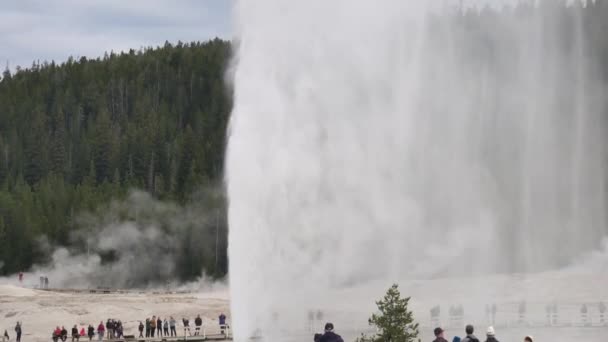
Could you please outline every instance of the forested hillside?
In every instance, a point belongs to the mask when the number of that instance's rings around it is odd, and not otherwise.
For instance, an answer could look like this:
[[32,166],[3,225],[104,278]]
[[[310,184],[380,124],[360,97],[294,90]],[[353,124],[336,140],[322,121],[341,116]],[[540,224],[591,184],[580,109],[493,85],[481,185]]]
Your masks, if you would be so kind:
[[[77,217],[83,212],[99,210],[112,199],[123,199],[131,188],[144,189],[160,200],[185,204],[195,194],[220,193],[227,123],[231,107],[230,95],[224,85],[224,76],[230,53],[230,43],[217,39],[203,43],[179,44],[117,54],[111,53],[97,59],[71,59],[64,63],[37,63],[13,73],[5,70],[0,86],[0,274],[9,274],[26,269],[34,263],[43,262],[48,256],[39,246],[39,238],[45,235],[51,245],[67,246],[74,243],[71,232],[80,228]],[[224,245],[226,232],[223,195],[209,200],[221,213],[220,228]],[[219,269],[212,270],[216,276],[226,273],[225,252]],[[199,269],[184,273],[185,278],[201,273]]]

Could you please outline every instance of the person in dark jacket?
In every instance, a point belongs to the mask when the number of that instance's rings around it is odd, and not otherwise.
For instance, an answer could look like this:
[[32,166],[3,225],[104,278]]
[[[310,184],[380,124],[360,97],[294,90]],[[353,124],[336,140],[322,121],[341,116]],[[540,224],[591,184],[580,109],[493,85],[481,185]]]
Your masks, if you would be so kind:
[[491,326],[489,327],[488,327],[486,335],[487,335],[487,337],[486,342],[499,342],[495,337],[495,331],[493,327]]
[[200,335],[200,332],[202,324],[202,320],[200,316],[201,315],[197,315],[197,317],[195,319],[195,334],[193,335]]
[[94,338],[95,332],[95,328],[91,325],[89,325],[87,330],[87,334],[89,338],[89,341],[92,341],[93,336]]
[[16,337],[16,341],[19,342],[21,341],[22,329],[21,323],[19,322],[17,322],[15,328]]
[[72,329],[71,328],[72,342],[80,340],[79,339],[80,335],[78,331],[77,325],[74,325]]
[[158,337],[162,337],[162,324],[163,322],[161,318],[159,317],[158,316],[156,323],[157,331],[157,335]]
[[68,332],[66,328],[63,326],[62,325],[61,334],[61,340],[64,342],[66,341],[68,336]]
[[434,329],[435,340],[432,342],[447,342],[447,341],[444,337],[444,330],[440,327],[438,327]]
[[107,338],[110,339],[112,339],[113,335],[113,321],[110,319],[108,319],[105,326],[107,334]]
[[8,341],[10,340],[10,337],[7,330],[5,330],[4,335],[5,340]]
[[321,338],[320,337],[320,342],[344,342],[341,336],[333,332],[335,326],[331,323],[326,323],[325,328],[325,332]]
[[151,320],[150,321],[150,337],[152,337],[152,339],[155,335],[156,327],[156,316],[152,316]]
[[184,335],[185,337],[187,332],[189,336],[192,336],[189,324],[189,320],[187,318],[183,318],[182,321],[184,328]]
[[148,318],[146,318],[145,325],[145,330],[146,332],[145,337],[150,337],[150,330],[151,326],[150,323],[150,319]]
[[322,336],[324,335],[317,333],[314,336],[314,342],[320,342]]
[[139,338],[143,338],[144,337],[143,334],[144,326],[142,322],[140,320],[138,328],[139,332]]
[[465,331],[467,336],[463,339],[462,338],[462,342],[480,342],[478,338],[473,335],[474,331],[474,327],[470,324],[465,327]]
[[226,322],[227,317],[226,316],[224,313],[221,313],[218,318],[220,328],[220,332],[223,336],[224,335],[226,334],[226,330],[228,327],[227,323]]

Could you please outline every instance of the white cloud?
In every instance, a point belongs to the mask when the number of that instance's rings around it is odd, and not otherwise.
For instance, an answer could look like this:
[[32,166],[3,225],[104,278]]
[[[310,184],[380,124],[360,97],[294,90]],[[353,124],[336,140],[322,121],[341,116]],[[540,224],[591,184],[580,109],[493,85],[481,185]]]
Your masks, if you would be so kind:
[[70,56],[78,57],[83,56],[94,58],[102,55],[107,51],[119,51],[148,46],[162,45],[165,41],[176,42],[180,40],[185,42],[205,40],[217,37],[230,38],[230,14],[231,0],[132,0],[128,1],[116,0],[56,0],[51,3],[39,0],[27,0],[16,2],[0,1],[1,5],[0,17],[0,63],[9,62],[12,70],[18,65],[28,67],[35,61],[54,60],[60,62],[64,61]]

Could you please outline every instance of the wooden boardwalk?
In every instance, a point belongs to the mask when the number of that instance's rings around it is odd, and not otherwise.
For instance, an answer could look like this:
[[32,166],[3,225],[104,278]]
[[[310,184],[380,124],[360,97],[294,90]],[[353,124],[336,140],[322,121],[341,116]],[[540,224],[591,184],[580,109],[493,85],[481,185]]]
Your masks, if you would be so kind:
[[[232,341],[232,338],[233,337],[219,334],[211,335],[202,336],[204,335],[196,336],[167,337],[155,338],[138,338],[129,336],[119,339],[114,339],[110,340],[104,339],[103,341],[110,342],[108,341],[117,342],[166,342],[189,341],[197,342],[200,341]],[[95,338],[92,340],[97,341]]]

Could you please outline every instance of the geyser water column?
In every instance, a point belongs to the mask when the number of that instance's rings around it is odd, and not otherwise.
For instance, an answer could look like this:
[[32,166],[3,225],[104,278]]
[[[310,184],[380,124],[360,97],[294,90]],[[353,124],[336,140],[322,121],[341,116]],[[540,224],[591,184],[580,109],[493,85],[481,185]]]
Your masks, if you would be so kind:
[[[288,333],[302,330],[308,310],[341,307],[353,298],[344,297],[345,289],[373,281],[387,287],[395,280],[488,272],[533,271],[561,266],[583,251],[594,248],[604,233],[604,133],[601,119],[603,86],[593,78],[595,59],[581,39],[583,25],[577,10],[566,22],[560,9],[550,8],[462,15],[454,8],[435,5],[444,1],[365,0],[251,1],[237,1],[234,83],[234,104],[227,155],[230,236],[229,241],[230,275],[234,335],[238,342],[260,333],[266,341],[278,341]],[[373,291],[357,301],[370,303],[382,293]]]

